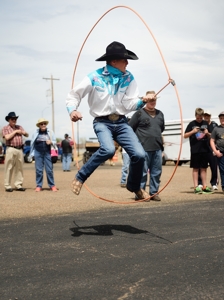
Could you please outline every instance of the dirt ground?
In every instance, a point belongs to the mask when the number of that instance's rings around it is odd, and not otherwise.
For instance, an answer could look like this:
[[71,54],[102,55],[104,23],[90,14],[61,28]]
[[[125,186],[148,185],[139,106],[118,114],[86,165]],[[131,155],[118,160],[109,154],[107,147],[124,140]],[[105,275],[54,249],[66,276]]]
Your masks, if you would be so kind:
[[[61,162],[54,163],[54,173],[56,186],[60,189],[58,192],[51,192],[47,186],[46,177],[44,179],[43,191],[38,193],[34,191],[35,187],[35,168],[34,164],[28,164],[24,163],[24,182],[23,186],[27,189],[25,192],[14,191],[10,193],[5,192],[4,185],[4,164],[0,164],[0,220],[23,218],[36,218],[49,215],[65,215],[74,212],[79,212],[102,209],[127,205],[148,206],[163,206],[172,203],[177,203],[198,200],[205,200],[224,199],[224,195],[219,185],[219,190],[213,194],[207,195],[196,195],[193,193],[192,180],[192,172],[188,165],[178,166],[175,173],[175,164],[169,163],[163,167],[163,171],[161,179],[160,197],[162,198],[162,202],[153,202],[155,201],[136,203],[134,200],[134,194],[120,187],[121,165],[121,158],[114,166],[110,166],[108,162],[98,168],[86,182],[79,196],[74,195],[71,191],[71,182],[78,169],[72,162],[71,172],[63,172]],[[100,197],[113,202],[104,201],[98,197]],[[210,171],[208,168],[208,180],[210,177]]]

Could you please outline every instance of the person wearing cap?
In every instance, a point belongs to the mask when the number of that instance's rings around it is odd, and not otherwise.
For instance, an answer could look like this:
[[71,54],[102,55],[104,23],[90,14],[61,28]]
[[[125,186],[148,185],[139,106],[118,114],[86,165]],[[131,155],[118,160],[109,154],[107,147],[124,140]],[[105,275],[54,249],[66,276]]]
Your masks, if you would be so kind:
[[70,166],[72,159],[72,147],[74,144],[74,142],[70,139],[68,134],[65,134],[64,136],[64,140],[61,141],[62,155],[62,167],[64,172],[70,172]]
[[47,128],[48,120],[42,118],[37,121],[36,126],[39,128],[35,130],[32,136],[30,153],[30,157],[34,156],[35,160],[36,182],[36,187],[35,191],[39,193],[42,189],[43,183],[43,175],[44,167],[46,173],[48,185],[53,192],[58,192],[54,182],[53,166],[51,158],[51,145],[56,145],[56,140],[55,136],[53,132]]
[[158,194],[160,183],[160,179],[162,172],[162,162],[163,142],[162,133],[165,128],[165,122],[163,112],[155,108],[156,106],[157,99],[154,91],[147,91],[145,96],[152,95],[152,99],[147,103],[145,107],[134,113],[129,123],[129,124],[133,129],[140,141],[146,153],[146,157],[142,176],[141,181],[141,188],[145,190],[147,181],[148,174],[148,170],[150,170],[149,175],[149,191],[152,201],[162,201]]
[[224,111],[222,111],[219,115],[220,125],[214,128],[211,134],[210,145],[213,151],[217,158],[219,170],[220,174],[222,191],[224,192]]
[[[203,121],[204,111],[202,108],[195,108],[195,120],[191,121],[187,126],[184,134],[184,138],[189,138],[191,155],[190,156],[190,168],[192,168],[192,173],[194,188],[194,194],[210,194],[214,192],[207,186],[206,181],[207,172],[208,164],[208,155],[209,151],[208,142],[210,135],[208,129],[208,122],[204,120]],[[202,181],[202,188],[198,184],[198,179],[199,169]]]
[[13,192],[11,184],[11,178],[14,171],[14,183],[16,191],[25,191],[25,188],[22,187],[24,178],[23,177],[23,164],[24,160],[23,151],[23,136],[28,137],[29,135],[23,128],[22,126],[16,124],[18,117],[15,112],[10,112],[5,118],[9,125],[3,127],[2,132],[3,138],[5,138],[6,142],[5,166],[4,177],[4,186],[6,192]]
[[[204,112],[203,119],[208,122],[208,146],[210,151],[208,153],[208,159],[209,165],[211,172],[211,176],[210,183],[213,190],[218,190],[217,184],[218,182],[218,172],[217,157],[213,155],[213,152],[210,146],[210,140],[211,134],[214,128],[215,127],[219,125],[214,121],[211,120],[211,112],[208,110],[204,110]],[[202,182],[200,176],[200,171],[199,169],[199,174],[198,185],[201,186],[202,186]]]
[[82,119],[82,115],[78,110],[81,100],[88,94],[89,114],[94,118],[93,123],[93,127],[99,141],[100,147],[82,167],[76,175],[72,183],[72,191],[77,195],[79,194],[83,184],[94,171],[97,167],[113,156],[115,149],[114,140],[123,148],[125,149],[131,159],[129,173],[126,187],[130,192],[134,192],[139,199],[143,199],[151,197],[140,186],[141,178],[144,166],[145,152],[133,130],[128,124],[126,115],[143,107],[152,97],[140,97],[138,87],[133,75],[126,69],[129,60],[138,60],[137,54],[129,50],[120,42],[114,41],[106,47],[106,53],[95,61],[106,62],[105,66],[89,74],[76,86],[70,91],[67,97],[66,105],[71,121],[76,122]]

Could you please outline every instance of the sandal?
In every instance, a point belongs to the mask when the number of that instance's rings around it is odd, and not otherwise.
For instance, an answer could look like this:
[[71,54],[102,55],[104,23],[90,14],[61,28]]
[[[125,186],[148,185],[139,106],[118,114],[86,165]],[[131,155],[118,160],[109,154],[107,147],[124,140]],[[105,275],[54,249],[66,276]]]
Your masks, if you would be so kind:
[[75,178],[72,183],[71,186],[72,188],[72,192],[76,194],[77,195],[79,195],[80,192],[82,187],[83,183],[82,183]]

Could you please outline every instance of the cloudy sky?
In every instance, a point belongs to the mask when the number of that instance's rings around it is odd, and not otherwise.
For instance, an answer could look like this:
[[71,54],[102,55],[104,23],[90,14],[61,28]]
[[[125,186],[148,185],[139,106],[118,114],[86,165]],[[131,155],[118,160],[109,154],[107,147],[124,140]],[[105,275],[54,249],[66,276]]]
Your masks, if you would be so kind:
[[[184,118],[194,118],[194,111],[196,107],[200,107],[211,110],[213,116],[224,110],[224,34],[224,22],[223,18],[224,6],[224,0],[159,0],[155,1],[147,0],[128,0],[119,1],[85,0],[79,1],[73,0],[52,0],[44,1],[10,0],[6,1],[0,0],[0,59],[0,97],[1,101],[0,118],[0,128],[6,124],[5,117],[10,111],[14,111],[19,116],[18,123],[31,134],[35,129],[35,125],[38,119],[43,117],[49,120],[49,127],[53,127],[51,81],[42,78],[54,78],[60,80],[53,80],[54,100],[54,119],[56,136],[61,139],[66,132],[72,135],[72,126],[65,105],[66,96],[73,84],[72,78],[79,51],[87,35],[95,23],[112,7],[124,5],[136,11],[147,24],[154,36],[160,48],[171,76],[175,81],[179,94]],[[158,91],[167,83],[168,77],[164,64],[157,47],[147,28],[137,15],[130,9],[119,7],[107,13],[94,29],[85,44],[79,60],[75,76],[74,85],[81,81],[85,75],[98,68],[103,67],[103,63],[94,60],[104,54],[106,46],[113,41],[120,41],[130,50],[136,53],[139,57],[139,61],[130,61],[127,69],[133,73],[138,84],[141,97],[148,89]],[[174,87],[170,85],[161,92],[156,108],[163,110],[166,121],[180,118],[180,111]],[[84,98],[79,109],[83,116],[83,120],[74,126],[75,140],[79,129],[79,137],[88,139],[95,136],[91,126],[93,118],[89,115],[87,102]]]

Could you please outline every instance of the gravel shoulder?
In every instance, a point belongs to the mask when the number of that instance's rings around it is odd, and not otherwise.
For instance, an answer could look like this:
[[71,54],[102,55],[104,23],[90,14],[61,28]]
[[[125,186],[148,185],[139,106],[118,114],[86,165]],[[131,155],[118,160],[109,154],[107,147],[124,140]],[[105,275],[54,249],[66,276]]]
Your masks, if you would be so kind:
[[[186,201],[224,199],[224,195],[221,190],[220,185],[218,191],[210,195],[196,195],[193,193],[192,180],[192,172],[188,165],[178,166],[175,173],[175,165],[171,163],[163,167],[163,171],[161,179],[161,191],[160,196],[163,200],[160,202],[151,201],[146,203],[134,203],[134,195],[125,189],[120,187],[121,165],[121,161],[119,161],[113,167],[106,163],[98,168],[86,182],[79,196],[74,195],[71,191],[71,182],[78,169],[73,164],[70,172],[63,172],[61,162],[54,163],[54,173],[56,185],[60,190],[57,192],[51,192],[48,188],[45,175],[44,182],[43,191],[38,193],[34,192],[35,186],[35,168],[34,164],[24,164],[24,182],[25,192],[14,191],[10,193],[5,192],[3,184],[4,180],[4,165],[0,164],[0,182],[3,182],[0,186],[0,220],[23,218],[38,218],[43,216],[64,215],[74,212],[80,212],[120,207],[124,208],[128,206],[155,206],[174,205]],[[104,201],[99,198],[104,198],[118,203]],[[210,170],[208,170],[208,178],[210,178]]]

